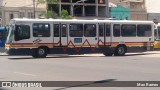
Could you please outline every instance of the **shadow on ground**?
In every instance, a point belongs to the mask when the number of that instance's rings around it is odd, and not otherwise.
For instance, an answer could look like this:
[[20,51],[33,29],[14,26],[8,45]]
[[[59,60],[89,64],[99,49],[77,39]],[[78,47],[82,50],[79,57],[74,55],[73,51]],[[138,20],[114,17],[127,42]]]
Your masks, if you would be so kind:
[[22,56],[18,57],[20,56],[14,57],[10,57],[7,59],[14,60],[23,60],[28,59],[39,60],[51,58],[72,58],[85,57],[107,57],[105,58],[110,57],[114,57],[112,58],[117,57],[124,57],[137,56],[145,55],[149,55],[158,54],[156,53],[138,53],[134,54],[127,54],[124,56],[105,56],[99,55],[101,56],[94,55],[96,56],[92,55],[88,55],[90,54],[84,55],[49,55],[48,57],[44,58],[35,58],[28,56]]

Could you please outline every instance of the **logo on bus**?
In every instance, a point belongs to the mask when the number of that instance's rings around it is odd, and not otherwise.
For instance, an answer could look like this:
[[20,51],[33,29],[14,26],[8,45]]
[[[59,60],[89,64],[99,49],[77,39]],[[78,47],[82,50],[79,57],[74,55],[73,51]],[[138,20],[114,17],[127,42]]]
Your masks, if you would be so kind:
[[42,41],[41,39],[37,39],[33,41],[33,44],[37,44]]

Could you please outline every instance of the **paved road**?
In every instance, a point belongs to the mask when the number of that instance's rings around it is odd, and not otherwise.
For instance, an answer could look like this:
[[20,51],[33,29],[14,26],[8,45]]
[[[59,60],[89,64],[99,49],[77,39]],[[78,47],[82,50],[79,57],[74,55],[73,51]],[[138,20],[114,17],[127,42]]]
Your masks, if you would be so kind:
[[[156,51],[152,52],[142,53],[137,53],[127,54],[126,56],[114,57],[115,56],[110,57],[106,57],[100,54],[80,55],[70,55],[72,56],[64,55],[50,55],[49,57],[41,59],[35,59],[29,56],[7,56],[4,54],[0,54],[0,81],[99,81],[103,80],[124,81],[160,81],[160,52],[154,52]],[[101,88],[85,88],[77,88],[74,87],[70,88],[59,88],[59,90],[159,90],[160,88],[121,88],[123,87],[115,88],[116,87],[108,88],[105,87]],[[22,88],[9,88],[9,90],[55,90],[58,88]],[[4,90],[1,87],[0,90]]]

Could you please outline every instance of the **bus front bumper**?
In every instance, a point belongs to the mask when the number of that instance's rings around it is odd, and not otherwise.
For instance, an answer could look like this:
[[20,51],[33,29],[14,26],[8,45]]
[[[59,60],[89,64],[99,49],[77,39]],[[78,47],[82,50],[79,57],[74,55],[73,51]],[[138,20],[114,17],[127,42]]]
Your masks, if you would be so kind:
[[7,49],[6,52],[8,55],[32,55],[33,51],[32,49],[25,48],[17,49],[9,48],[11,49]]

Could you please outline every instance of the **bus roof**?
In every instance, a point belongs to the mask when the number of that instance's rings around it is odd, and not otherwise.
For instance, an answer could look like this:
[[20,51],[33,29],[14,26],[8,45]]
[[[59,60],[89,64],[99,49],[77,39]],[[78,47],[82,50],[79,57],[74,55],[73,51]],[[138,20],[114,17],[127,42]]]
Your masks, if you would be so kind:
[[99,22],[97,23],[102,23],[107,22],[112,23],[117,22],[115,23],[120,23],[124,22],[129,23],[146,23],[144,24],[149,23],[153,23],[153,21],[142,21],[128,20],[97,20],[99,19],[89,20],[75,19],[28,19],[24,18],[26,19],[20,19],[18,18],[16,19],[17,18],[13,19],[10,21],[14,21],[18,22],[16,21],[21,22],[39,22],[37,21],[42,22],[67,22],[72,23],[83,22],[94,23]]

